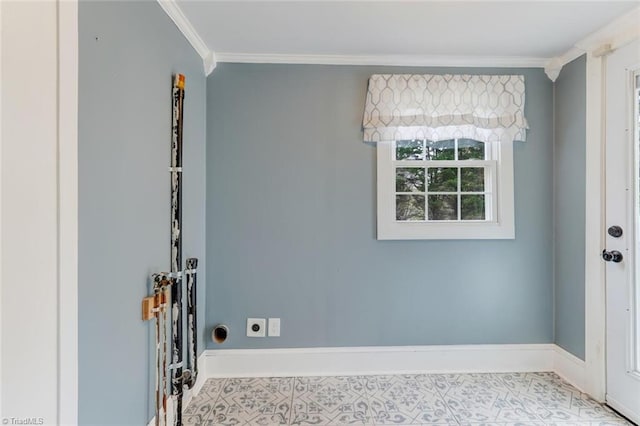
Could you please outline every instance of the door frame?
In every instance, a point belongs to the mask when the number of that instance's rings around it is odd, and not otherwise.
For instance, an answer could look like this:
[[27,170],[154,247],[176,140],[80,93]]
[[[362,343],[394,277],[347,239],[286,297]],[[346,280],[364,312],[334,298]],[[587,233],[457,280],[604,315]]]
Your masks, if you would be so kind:
[[640,7],[634,10],[577,45],[587,55],[586,72],[586,149],[585,204],[585,387],[584,391],[600,402],[604,402],[606,394],[606,329],[605,266],[600,257],[601,252],[605,244],[605,201],[605,109],[605,58],[608,54],[640,37],[640,29],[637,24],[640,19]]
[[[53,330],[45,346],[35,350],[18,345],[0,347],[0,355],[3,359],[8,352],[11,360],[20,355],[26,364],[23,374],[29,384],[36,382],[46,390],[46,400],[43,392],[37,393],[29,403],[44,406],[39,413],[47,424],[70,425],[77,424],[78,416],[77,265],[78,191],[77,135],[78,41],[78,0],[50,0],[39,14],[21,8],[22,4],[0,4],[0,13],[18,21],[15,28],[3,36],[12,38],[7,55],[15,61],[17,51],[25,54],[13,63],[7,75],[14,76],[18,67],[29,67],[25,82],[33,75],[49,75],[46,80],[35,85],[40,91],[36,102],[33,89],[27,92],[11,119],[27,122],[35,120],[36,127],[44,124],[41,134],[27,133],[26,137],[34,138],[26,148],[20,148],[22,135],[11,132],[8,137],[0,132],[0,155],[11,152],[11,161],[25,172],[16,176],[12,170],[1,172],[3,179],[26,179],[21,190],[29,191],[31,198],[43,203],[41,209],[29,207],[22,216],[11,215],[11,228],[31,229],[35,224],[46,231],[35,237],[32,232],[22,236],[3,237],[3,244],[10,245],[19,239],[46,249],[37,251],[37,260],[47,265],[38,264],[34,270],[39,272],[30,284],[30,289],[44,292],[51,300],[33,307],[28,318],[9,329],[6,322],[0,325],[0,333],[10,335],[46,326],[46,331]],[[12,296],[25,296],[15,289],[20,285],[20,270],[14,266],[0,278],[1,293],[10,288]],[[15,201],[14,190],[0,187],[0,206],[8,200]],[[10,407],[2,406],[0,412],[9,407],[17,415],[26,406]],[[47,44],[33,48],[35,41],[47,39]],[[4,74],[0,80],[0,85],[8,84],[8,78]],[[41,19],[44,25],[33,25],[32,19]],[[53,155],[46,159],[48,167],[42,167],[44,155]],[[0,110],[0,127],[6,116]],[[15,97],[9,97],[7,102],[15,102]],[[50,274],[43,279],[43,270]],[[6,260],[3,252],[0,263]],[[37,364],[39,358],[43,360],[42,365]],[[42,185],[44,179],[52,180]]]
[[[621,269],[610,263],[603,263],[607,272],[607,296],[616,299],[615,303],[607,303],[607,321],[615,321],[606,325],[609,333],[616,334],[615,339],[610,335],[606,335],[607,371],[606,401],[609,405],[632,420],[638,419],[640,415],[635,409],[634,404],[635,398],[628,398],[640,391],[637,381],[640,376],[626,368],[633,350],[626,346],[632,331],[628,328],[629,314],[619,309],[628,302],[627,286],[634,283],[637,276],[636,259],[636,240],[637,224],[632,213],[637,213],[635,206],[638,188],[636,180],[637,156],[634,117],[629,110],[630,105],[634,114],[637,107],[635,95],[635,76],[640,70],[640,40],[624,46],[623,55],[613,58],[617,51],[611,57],[612,61],[606,64],[607,79],[615,98],[606,92],[606,105],[612,106],[611,114],[607,113],[606,125],[611,124],[617,128],[605,128],[608,137],[623,138],[624,144],[620,145],[614,140],[605,141],[606,149],[606,164],[617,170],[605,172],[608,179],[606,193],[608,198],[611,192],[611,198],[605,200],[607,215],[607,226],[618,223],[631,236],[617,240],[605,235],[607,250],[614,249],[622,251],[629,260],[627,266]],[[622,289],[612,289],[621,285]],[[625,206],[621,213],[620,206]]]
[[605,173],[604,162],[605,156],[604,133],[605,129],[604,120],[604,61],[602,56],[595,56],[588,51],[586,69],[586,138],[585,211],[585,385],[584,391],[600,402],[604,402],[606,391],[606,340],[605,319],[606,315],[605,282],[605,266],[599,257],[605,241],[604,231],[605,225]]

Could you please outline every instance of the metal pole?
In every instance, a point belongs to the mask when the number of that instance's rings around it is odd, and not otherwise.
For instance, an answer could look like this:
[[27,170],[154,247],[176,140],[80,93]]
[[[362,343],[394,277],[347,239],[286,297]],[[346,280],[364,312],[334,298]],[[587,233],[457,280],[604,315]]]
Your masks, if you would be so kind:
[[156,426],[162,426],[166,425],[166,401],[167,397],[166,360],[167,355],[166,348],[166,339],[167,311],[169,295],[169,291],[168,286],[172,285],[173,281],[166,273],[153,274],[153,288],[154,292],[153,301],[153,311],[156,321],[156,381],[155,385],[156,399],[156,411],[155,422]]
[[188,356],[190,373],[189,377],[186,381],[187,386],[192,389],[196,382],[198,373],[197,360],[197,317],[196,313],[197,293],[197,272],[198,258],[188,258],[186,261],[186,274],[187,296],[187,324]]
[[172,97],[173,103],[171,159],[171,274],[175,281],[171,288],[172,308],[172,353],[171,364],[172,392],[175,397],[175,410],[174,421],[176,426],[182,426],[182,409],[183,387],[182,366],[183,362],[182,307],[182,238],[181,234],[182,226],[182,135],[184,91],[185,75],[175,74]]

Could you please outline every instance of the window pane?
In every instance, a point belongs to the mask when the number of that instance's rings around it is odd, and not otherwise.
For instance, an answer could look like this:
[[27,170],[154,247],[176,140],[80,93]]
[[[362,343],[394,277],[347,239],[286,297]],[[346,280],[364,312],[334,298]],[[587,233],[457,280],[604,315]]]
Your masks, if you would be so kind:
[[424,168],[396,168],[396,192],[425,192],[425,172]]
[[484,168],[472,168],[463,167],[461,170],[461,192],[484,192]]
[[422,158],[423,144],[422,140],[401,140],[396,142],[396,160],[421,160]]
[[485,195],[466,195],[462,194],[461,197],[461,220],[485,220]]
[[457,191],[458,168],[428,168],[428,192],[448,192]]
[[421,220],[425,220],[425,199],[424,195],[396,195],[396,218],[398,221]]
[[446,140],[437,142],[431,141],[427,141],[426,143],[425,160],[455,160],[455,140]]
[[468,160],[472,159],[483,160],[485,159],[485,143],[469,139],[458,139],[458,160]]
[[428,220],[457,220],[458,216],[457,195],[429,195],[428,202]]

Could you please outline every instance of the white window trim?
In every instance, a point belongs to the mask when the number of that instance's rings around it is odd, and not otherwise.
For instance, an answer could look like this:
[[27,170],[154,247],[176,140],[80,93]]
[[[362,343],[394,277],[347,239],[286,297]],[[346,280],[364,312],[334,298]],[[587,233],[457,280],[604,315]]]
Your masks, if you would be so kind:
[[393,142],[377,142],[377,240],[448,239],[515,239],[514,213],[513,150],[512,142],[492,143],[492,160],[496,160],[496,186],[493,198],[495,216],[492,221],[472,222],[399,222],[395,220],[395,176],[393,160]]

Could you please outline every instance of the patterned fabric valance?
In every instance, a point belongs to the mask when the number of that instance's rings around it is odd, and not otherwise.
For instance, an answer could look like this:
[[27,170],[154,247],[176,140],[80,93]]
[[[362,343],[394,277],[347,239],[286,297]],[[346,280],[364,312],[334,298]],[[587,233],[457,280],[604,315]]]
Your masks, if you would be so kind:
[[525,96],[524,75],[438,75],[382,74],[371,76],[369,83],[363,120],[364,142],[374,142],[415,139],[442,140],[457,138],[468,138],[486,142],[519,140],[524,141],[528,127],[524,114]]

